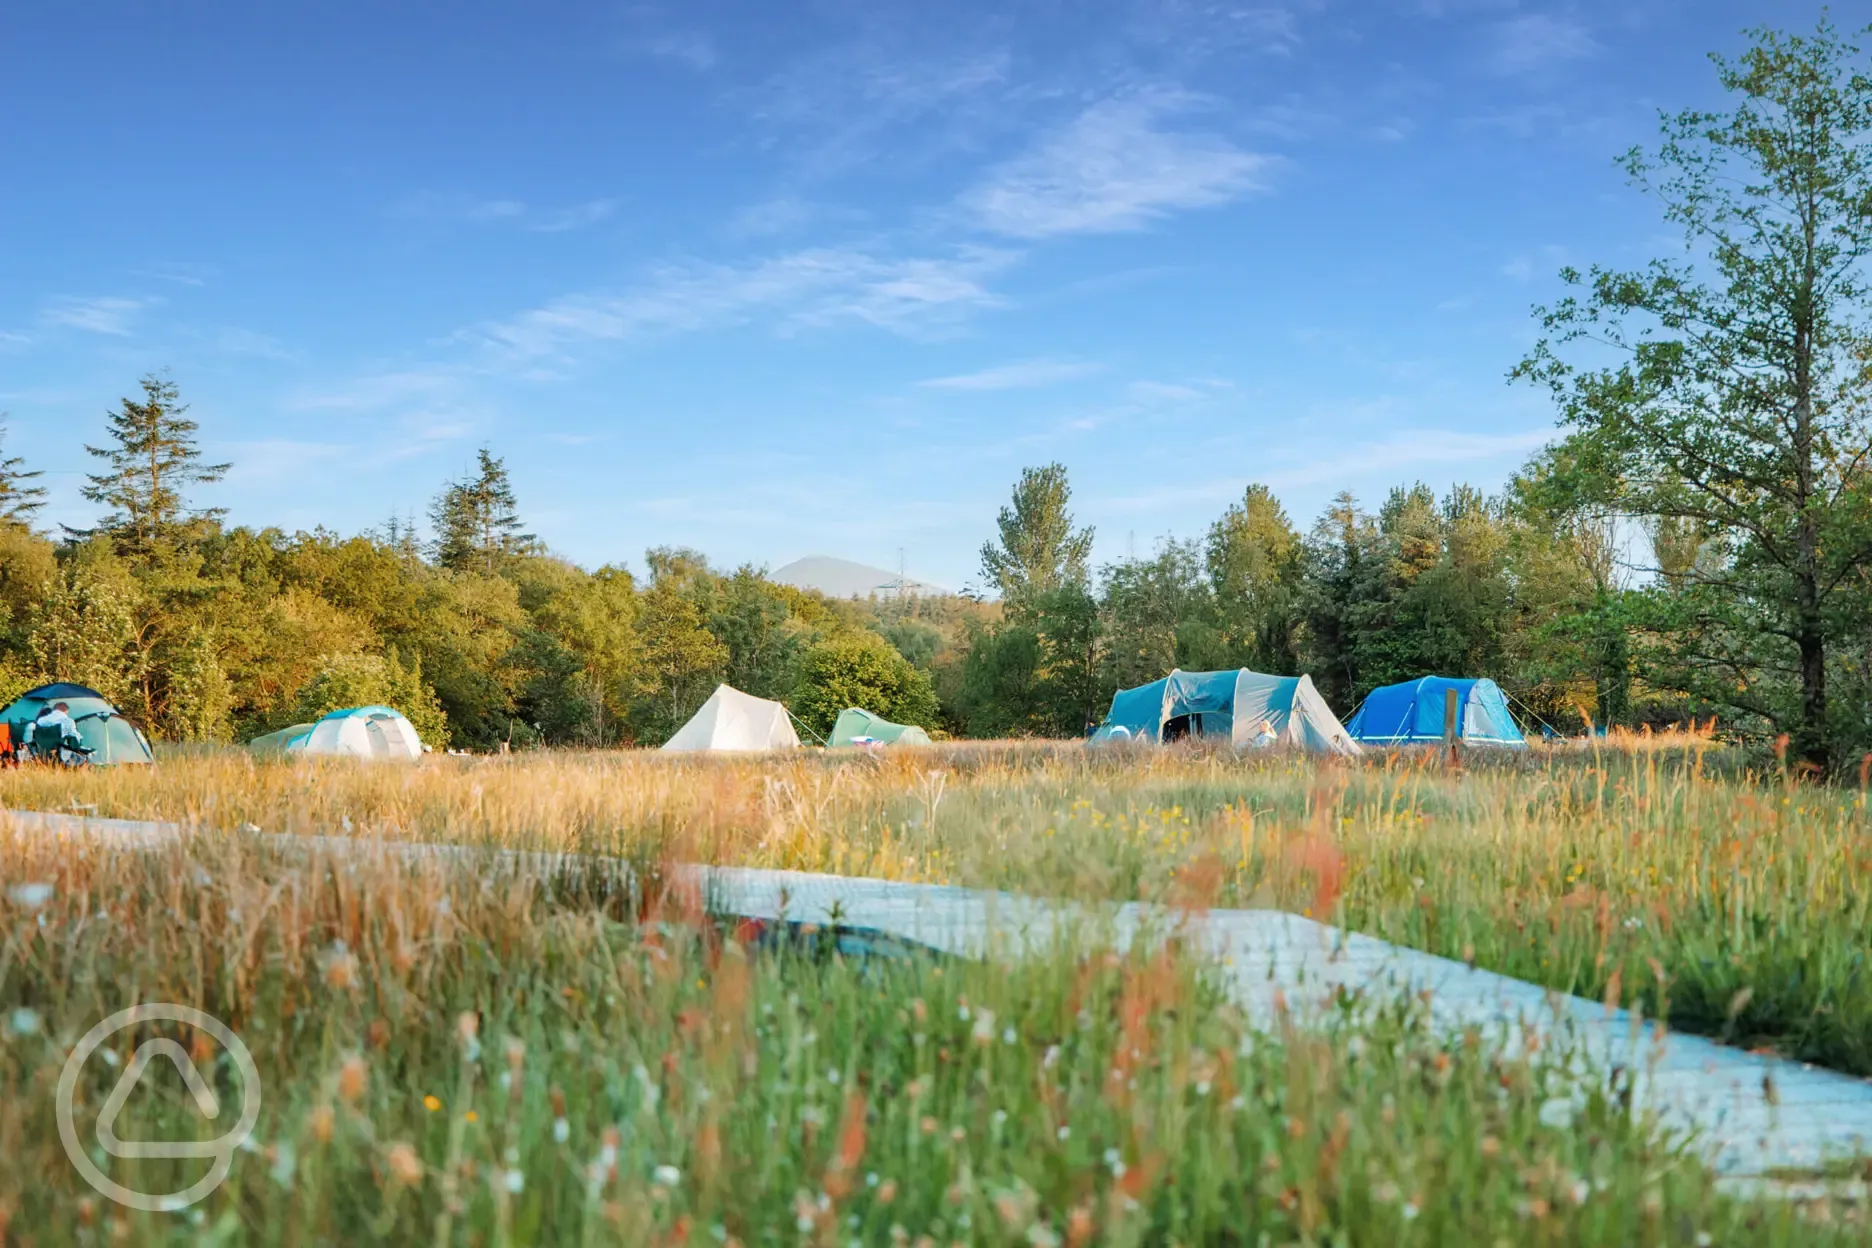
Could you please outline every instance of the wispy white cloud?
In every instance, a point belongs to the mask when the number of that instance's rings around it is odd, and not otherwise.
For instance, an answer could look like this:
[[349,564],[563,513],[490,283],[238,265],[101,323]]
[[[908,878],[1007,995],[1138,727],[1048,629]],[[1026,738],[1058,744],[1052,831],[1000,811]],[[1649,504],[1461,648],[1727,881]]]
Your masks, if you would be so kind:
[[357,448],[343,443],[285,439],[263,439],[259,440],[220,442],[215,449],[233,463],[226,477],[230,484],[241,485],[296,478],[318,470],[318,465],[353,455]]
[[680,31],[672,30],[649,36],[636,43],[635,50],[658,59],[675,62],[697,71],[707,71],[716,66],[719,56],[714,42],[708,35],[694,31]]
[[1566,252],[1564,248],[1549,244],[1530,252],[1517,254],[1503,264],[1500,271],[1503,276],[1518,282],[1532,281],[1538,276],[1551,274],[1565,262]]
[[791,163],[811,176],[838,172],[887,154],[899,169],[934,153],[966,148],[974,134],[1009,125],[1009,102],[1024,93],[1013,81],[1013,57],[1002,47],[912,48],[873,38],[837,43],[787,66],[743,95],[758,126],[780,133]]
[[458,385],[458,379],[447,371],[418,369],[370,374],[356,378],[336,388],[297,395],[286,401],[287,409],[297,411],[376,411],[387,407],[418,401],[429,403],[436,396],[453,391]]
[[[1277,491],[1299,489],[1327,484],[1355,484],[1362,476],[1381,471],[1394,476],[1405,469],[1480,462],[1525,454],[1553,440],[1555,429],[1548,427],[1496,434],[1478,433],[1437,428],[1400,430],[1394,434],[1341,449],[1328,449],[1310,459],[1283,467],[1263,467],[1251,478]],[[1249,478],[1230,477],[1204,482],[1185,482],[1175,488],[1112,499],[1111,506],[1122,511],[1147,512],[1168,506],[1180,506],[1193,501],[1219,501],[1238,497]]]
[[858,322],[914,337],[949,327],[967,314],[997,305],[1001,300],[985,285],[988,278],[1018,258],[1014,252],[969,246],[940,257],[899,257],[847,246],[796,251],[744,266],[694,265],[666,267],[642,287],[616,294],[571,294],[511,318],[466,329],[460,337],[483,345],[513,362],[565,360],[581,344],[631,341],[657,334],[704,331],[768,318],[783,330]]
[[508,225],[537,232],[563,232],[595,226],[613,215],[618,205],[615,199],[597,199],[560,208],[536,208],[519,199],[478,197],[458,194],[425,191],[403,198],[390,206],[391,215],[402,218],[430,220],[470,225]]
[[971,373],[927,379],[916,384],[927,388],[960,391],[996,391],[1038,388],[1081,379],[1104,371],[1104,366],[1096,363],[1041,359],[1035,359],[996,366]]
[[132,331],[132,324],[139,312],[162,301],[156,298],[142,297],[107,296],[91,298],[64,297],[53,300],[42,311],[39,318],[46,324],[111,336],[129,336]]
[[1270,158],[1243,150],[1220,135],[1169,129],[1164,123],[1199,106],[1200,100],[1182,93],[1151,91],[1106,100],[1085,110],[1075,121],[1028,153],[994,169],[986,180],[962,195],[961,206],[978,224],[994,232],[1022,238],[1132,231],[1172,212],[1220,205],[1264,186]]
[[1575,19],[1545,14],[1525,14],[1497,22],[1489,32],[1485,64],[1496,74],[1510,76],[1539,72],[1563,62],[1589,57],[1600,49],[1585,26]]
[[146,268],[133,271],[133,276],[164,281],[191,287],[203,287],[214,271],[207,266],[181,262],[162,262]]
[[282,361],[298,360],[299,355],[278,338],[259,332],[239,327],[223,327],[200,335],[213,350],[225,355],[244,356]]
[[1127,389],[1128,396],[1138,402],[1148,404],[1183,403],[1199,401],[1214,397],[1212,384],[1169,383],[1145,380],[1131,382]]
[[536,232],[557,233],[582,229],[599,224],[613,215],[618,205],[616,199],[598,199],[569,207],[534,214],[527,223],[527,228]]

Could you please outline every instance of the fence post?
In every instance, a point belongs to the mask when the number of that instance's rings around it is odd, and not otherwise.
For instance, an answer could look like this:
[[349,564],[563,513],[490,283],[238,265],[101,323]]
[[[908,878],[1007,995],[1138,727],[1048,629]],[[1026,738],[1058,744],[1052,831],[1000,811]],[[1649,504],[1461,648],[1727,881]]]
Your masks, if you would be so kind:
[[1450,688],[1445,691],[1444,723],[1443,732],[1447,753],[1447,763],[1453,767],[1459,765],[1459,702],[1457,689]]

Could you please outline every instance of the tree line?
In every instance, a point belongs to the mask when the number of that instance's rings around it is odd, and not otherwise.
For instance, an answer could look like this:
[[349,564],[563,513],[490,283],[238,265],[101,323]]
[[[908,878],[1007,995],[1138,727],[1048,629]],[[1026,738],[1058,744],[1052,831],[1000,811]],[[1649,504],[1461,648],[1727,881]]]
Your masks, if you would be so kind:
[[1682,252],[1636,270],[1563,270],[1566,296],[1536,313],[1544,336],[1510,375],[1554,396],[1560,433],[1497,494],[1402,483],[1372,507],[1345,493],[1302,530],[1268,488],[1253,484],[1199,536],[1162,540],[1148,556],[1092,567],[1093,534],[1074,520],[1067,470],[1055,463],[1023,471],[980,559],[996,601],[944,597],[840,601],[772,582],[759,568],[717,569],[694,550],[652,549],[641,570],[577,568],[528,535],[503,460],[484,447],[472,472],[438,492],[425,535],[401,521],[358,535],[238,527],[190,500],[230,466],[205,463],[175,385],[151,376],[109,416],[83,496],[101,509],[93,528],[48,534],[34,527],[46,493],[28,464],[0,455],[0,697],[54,676],[96,686],[164,739],[235,741],[345,705],[382,700],[405,709],[428,740],[464,746],[659,743],[721,682],[785,702],[818,733],[848,704],[956,736],[1079,735],[1098,721],[1113,692],[1180,668],[1308,672],[1343,714],[1374,687],[1428,673],[1493,676],[1531,727],[1666,723],[1712,714],[1743,735],[1790,735],[1797,756],[1825,770],[1872,748],[1872,286],[1872,84],[1860,49],[1823,20],[1810,36],[1759,30],[1739,58],[1713,58],[1731,107],[1666,115],[1658,144],[1626,154],[1622,166],[1686,240]]

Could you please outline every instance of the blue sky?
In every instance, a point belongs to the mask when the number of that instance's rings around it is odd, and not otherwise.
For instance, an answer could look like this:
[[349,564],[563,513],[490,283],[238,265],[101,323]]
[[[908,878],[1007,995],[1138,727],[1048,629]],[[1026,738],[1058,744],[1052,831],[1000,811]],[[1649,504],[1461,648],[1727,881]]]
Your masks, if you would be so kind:
[[1534,339],[1529,306],[1553,295],[1561,263],[1635,264],[1675,243],[1611,158],[1655,133],[1657,110],[1717,102],[1707,52],[1742,47],[1741,28],[1769,21],[1810,28],[1818,6],[1721,0],[1016,0],[591,3],[106,3],[12,6],[0,30],[0,407],[13,415],[9,449],[48,471],[48,521],[84,522],[82,447],[143,371],[166,368],[192,403],[208,453],[237,467],[201,497],[245,524],[356,530],[416,511],[486,443],[508,460],[530,527],[579,563],[630,562],[651,544],[692,544],[726,565],[836,553],[956,587],[978,580],[975,555],[1022,465],[1063,461],[1102,561],[1202,530],[1252,479],[1271,483],[1303,527],[1341,487],[1375,504],[1396,481],[1500,483],[1552,429],[1548,403],[1503,377]]

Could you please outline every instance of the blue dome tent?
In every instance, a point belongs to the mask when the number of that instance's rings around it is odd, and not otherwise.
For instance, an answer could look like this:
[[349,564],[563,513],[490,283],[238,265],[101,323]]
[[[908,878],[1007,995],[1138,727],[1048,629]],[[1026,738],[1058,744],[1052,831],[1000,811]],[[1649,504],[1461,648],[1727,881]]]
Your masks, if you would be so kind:
[[1368,746],[1383,746],[1442,743],[1443,738],[1447,691],[1455,691],[1458,703],[1458,738],[1463,744],[1526,748],[1526,739],[1510,713],[1503,691],[1489,678],[1462,679],[1428,676],[1416,680],[1382,687],[1372,691],[1346,725],[1353,738]]
[[0,712],[0,721],[9,725],[10,737],[17,747],[32,748],[34,721],[45,708],[64,702],[76,726],[76,736],[86,752],[83,760],[94,765],[147,764],[153,760],[147,739],[137,726],[95,689],[69,682],[56,682],[29,690]]

